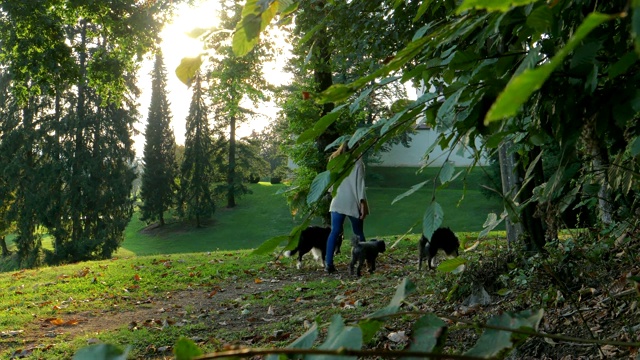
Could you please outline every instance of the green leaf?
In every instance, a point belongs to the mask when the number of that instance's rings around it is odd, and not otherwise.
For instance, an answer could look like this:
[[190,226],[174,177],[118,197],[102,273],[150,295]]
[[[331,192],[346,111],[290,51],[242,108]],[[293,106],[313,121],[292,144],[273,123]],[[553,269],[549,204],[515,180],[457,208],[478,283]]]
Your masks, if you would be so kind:
[[576,48],[571,59],[570,64],[570,68],[575,68],[584,65],[592,65],[595,61],[596,55],[602,46],[602,43],[599,41],[592,41],[581,45]]
[[634,40],[636,53],[640,56],[640,1],[636,0],[632,0],[632,33]]
[[328,188],[331,181],[331,171],[326,170],[315,177],[311,185],[309,193],[307,196],[307,204],[311,204],[315,202],[323,196]]
[[353,148],[356,144],[359,141],[369,133],[369,127],[364,127],[356,129],[356,130],[349,140],[348,145],[349,148]]
[[503,221],[507,214],[503,214],[499,219],[496,213],[489,213],[483,225],[483,229],[478,235],[478,239],[481,239],[487,236],[489,232],[493,230],[496,227]]
[[109,344],[98,344],[82,348],[73,356],[72,360],[126,360],[131,347],[128,347],[123,350],[113,345]]
[[526,70],[522,73],[512,78],[490,109],[486,116],[484,123],[487,125],[494,121],[505,119],[514,116],[534,91],[538,90],[550,75],[563,61],[566,56],[573,51],[588,34],[595,28],[604,22],[617,17],[617,15],[610,15],[594,12],[589,15],[578,28],[572,37],[562,49],[547,63],[535,69],[530,70]]
[[638,54],[631,51],[626,54],[619,60],[615,63],[610,66],[608,70],[608,75],[610,79],[613,79],[620,75],[626,73],[629,68],[638,60]]
[[374,88],[369,88],[365,90],[361,92],[361,93],[355,101],[349,106],[349,110],[350,114],[352,114],[356,112],[360,107],[360,102],[365,99],[368,98],[371,93],[373,89]]
[[397,313],[401,305],[405,298],[414,292],[416,288],[415,284],[405,277],[396,289],[394,296],[388,305],[384,308],[380,309],[365,318],[375,318],[382,317],[390,315]]
[[553,14],[550,8],[547,4],[541,4],[528,15],[526,22],[527,26],[532,28],[539,33],[545,33],[549,29],[552,24],[553,18]]
[[459,7],[456,12],[459,14],[467,10],[474,9],[484,9],[490,11],[500,11],[504,12],[508,11],[511,7],[516,6],[520,6],[525,5],[536,2],[538,0],[465,0]]
[[185,337],[180,337],[174,347],[175,360],[190,360],[197,356],[202,355],[203,351],[195,344],[195,342]]
[[270,253],[278,246],[289,239],[289,236],[285,235],[280,235],[282,236],[277,236],[269,239],[264,242],[257,248],[253,250],[251,254],[256,255],[262,255]]
[[433,0],[423,0],[414,18],[413,17],[413,22],[417,22],[424,14]]
[[634,140],[630,142],[631,154],[633,157],[637,157],[640,152],[640,137],[635,137],[635,139]]
[[378,320],[372,319],[367,319],[359,322],[358,324],[363,334],[363,343],[369,343],[373,338],[377,332],[382,326],[383,322]]
[[434,200],[429,206],[426,210],[423,219],[423,235],[430,239],[433,234],[438,227],[442,224],[444,214],[442,208],[439,203]]
[[[345,326],[344,322],[339,314],[334,314],[330,323],[326,341],[317,348],[327,350],[336,350],[342,348],[354,350],[360,350],[362,347],[362,332],[359,327]],[[331,359],[335,359],[335,355],[310,355],[304,358],[307,359],[318,360]],[[340,357],[346,359],[358,359],[354,356],[352,357]]]
[[303,143],[312,139],[314,139],[324,132],[327,128],[337,120],[341,113],[335,110],[325,115],[316,122],[313,127],[303,132],[297,139],[297,144]]
[[511,292],[512,294],[512,290],[507,288],[504,288],[499,290],[495,293],[501,296],[505,296],[510,294]]
[[455,258],[448,259],[443,261],[438,265],[436,269],[441,272],[450,273],[456,271],[461,265],[465,265],[467,262],[467,260],[463,258],[459,257],[455,257]]
[[[501,357],[498,355],[504,355],[514,348],[518,344],[526,339],[527,335],[515,334],[510,331],[487,329],[482,334],[473,348],[466,352],[464,356],[474,356],[484,358],[490,358]],[[533,311],[527,310],[516,314],[508,313],[493,317],[487,322],[487,325],[512,329],[528,329],[536,331],[543,315],[543,310]]]
[[455,168],[453,162],[449,161],[447,161],[443,163],[439,176],[440,182],[443,184],[449,182],[452,178],[454,171],[455,173]]
[[[433,314],[427,314],[416,321],[412,328],[412,340],[408,350],[414,352],[421,352],[440,353],[446,341],[447,329],[446,323],[444,321]],[[409,357],[402,357],[401,360],[417,360],[423,358]]]
[[[289,345],[286,347],[289,349],[310,349],[313,345],[318,336],[318,328],[317,323],[314,323],[313,326],[302,335]],[[280,358],[279,356],[275,355],[270,355],[265,359],[270,360],[276,360]]]
[[411,195],[420,189],[425,185],[431,181],[429,180],[413,185],[410,190],[409,190],[404,193],[399,195],[392,201],[391,205],[392,205],[403,198],[404,198]]
[[232,48],[235,55],[240,57],[245,55],[250,52],[257,43],[261,32],[266,28],[278,12],[278,1],[274,1],[268,4],[268,7],[264,8],[265,2],[261,0],[247,0],[242,12],[242,18],[238,23],[232,41]]
[[201,56],[193,58],[183,58],[178,66],[175,71],[176,74],[180,81],[184,83],[185,85],[190,86],[197,72],[202,64]]

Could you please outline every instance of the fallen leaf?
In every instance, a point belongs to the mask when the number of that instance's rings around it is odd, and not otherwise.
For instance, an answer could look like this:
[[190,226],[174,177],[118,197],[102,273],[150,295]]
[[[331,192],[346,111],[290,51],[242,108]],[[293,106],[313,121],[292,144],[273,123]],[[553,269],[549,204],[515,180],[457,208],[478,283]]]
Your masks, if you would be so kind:
[[262,280],[258,278],[256,278],[255,280],[254,278],[254,283],[258,284],[262,283]]
[[406,336],[405,331],[399,331],[397,332],[393,332],[388,334],[387,337],[390,341],[397,343],[403,343],[409,340],[408,336]]
[[51,318],[53,319],[49,319],[48,322],[54,325],[59,326],[63,325],[65,322],[64,320],[57,318]]

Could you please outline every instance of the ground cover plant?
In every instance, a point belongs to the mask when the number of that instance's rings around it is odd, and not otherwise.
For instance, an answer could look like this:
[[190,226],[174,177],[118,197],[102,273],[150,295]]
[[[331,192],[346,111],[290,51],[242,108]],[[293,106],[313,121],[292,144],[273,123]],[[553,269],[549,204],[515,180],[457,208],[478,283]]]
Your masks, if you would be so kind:
[[[391,237],[385,239],[392,246],[380,257],[376,273],[356,278],[348,275],[348,243],[336,260],[339,273],[327,276],[318,265],[309,259],[301,270],[296,269],[294,260],[269,255],[257,256],[248,251],[227,251],[124,258],[1,274],[0,315],[0,357],[52,359],[67,358],[106,344],[129,349],[125,359],[174,359],[174,351],[184,351],[184,340],[206,356],[255,349],[285,349],[297,339],[307,339],[302,351],[336,351],[337,347],[319,346],[332,337],[330,329],[342,323],[345,329],[361,328],[362,322],[373,317],[375,331],[364,336],[361,351],[372,356],[395,356],[402,350],[431,351],[426,345],[420,347],[411,339],[432,327],[415,323],[425,316],[439,324],[437,335],[421,335],[421,339],[440,340],[431,350],[449,354],[472,354],[489,319],[504,313],[510,328],[526,325],[515,335],[503,335],[500,346],[489,348],[503,351],[485,357],[501,357],[516,346],[515,358],[556,358],[634,357],[640,344],[637,283],[639,246],[637,236],[602,241],[594,247],[591,232],[566,234],[560,242],[549,246],[549,256],[545,261],[515,249],[508,250],[501,233],[496,233],[476,244],[477,233],[457,233],[467,251],[458,259],[466,264],[464,272],[417,271],[417,235],[402,239]],[[489,301],[469,300],[479,293],[479,285],[489,297]],[[313,329],[318,332],[316,341],[309,341]],[[388,316],[376,317],[381,311],[388,311]]]

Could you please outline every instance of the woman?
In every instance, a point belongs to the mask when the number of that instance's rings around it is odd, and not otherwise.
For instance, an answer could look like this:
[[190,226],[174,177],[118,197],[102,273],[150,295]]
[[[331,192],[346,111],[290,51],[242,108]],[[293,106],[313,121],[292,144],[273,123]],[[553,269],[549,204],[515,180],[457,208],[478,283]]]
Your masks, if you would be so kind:
[[[359,157],[350,173],[341,183],[336,191],[336,195],[332,200],[330,205],[331,223],[331,231],[327,243],[325,266],[325,272],[332,273],[336,271],[333,261],[334,248],[338,237],[342,233],[345,218],[349,217],[354,235],[359,236],[360,241],[366,241],[363,230],[363,221],[369,212],[365,189],[365,168],[362,160]],[[332,159],[347,151],[347,142],[344,142],[329,158]]]

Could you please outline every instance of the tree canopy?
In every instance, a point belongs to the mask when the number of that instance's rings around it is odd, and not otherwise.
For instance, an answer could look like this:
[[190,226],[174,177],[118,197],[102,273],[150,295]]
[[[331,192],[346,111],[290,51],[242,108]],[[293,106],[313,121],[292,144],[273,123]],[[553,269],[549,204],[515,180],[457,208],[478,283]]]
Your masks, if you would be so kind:
[[[621,232],[628,227],[637,206],[636,193],[640,147],[638,136],[639,93],[637,89],[640,19],[640,4],[623,0],[606,2],[590,1],[473,1],[438,1],[408,2],[396,0],[381,2],[389,10],[380,14],[382,21],[398,15],[398,24],[413,24],[407,31],[393,33],[397,47],[389,54],[366,52],[379,65],[343,83],[337,83],[310,96],[319,104],[336,104],[332,111],[324,115],[298,138],[298,145],[319,138],[339,120],[340,115],[364,107],[372,90],[408,80],[425,90],[420,98],[390,107],[391,113],[351,134],[350,143],[359,145],[353,157],[389,141],[396,131],[404,131],[421,116],[432,128],[453,131],[451,137],[442,133],[433,147],[453,148],[457,144],[478,151],[494,151],[509,144],[509,152],[517,157],[515,169],[522,181],[514,191],[503,194],[508,217],[525,225],[527,246],[539,249],[554,236],[556,215],[576,199],[597,209],[601,227],[614,226]],[[371,12],[364,12],[362,2],[328,1],[299,2],[285,1],[248,1],[234,38],[234,50],[239,57],[246,53],[260,33],[274,18],[303,17],[307,7],[328,14],[335,9],[351,15],[352,28],[361,30],[362,38],[373,32],[385,34],[386,26],[376,30],[368,27]],[[318,202],[335,179],[328,174],[340,173],[350,159],[338,158],[316,177],[307,198],[308,203]],[[443,214],[435,193],[423,218],[423,233],[428,236],[442,223]],[[540,163],[547,144],[559,144],[561,153],[559,165],[553,174],[544,175]],[[301,42],[307,41],[333,21],[333,16],[318,17],[318,24],[300,35]],[[348,26],[343,26],[332,35],[354,45],[360,43]],[[450,166],[445,165],[439,179],[445,184],[455,175]],[[498,220],[487,224],[494,227]]]

